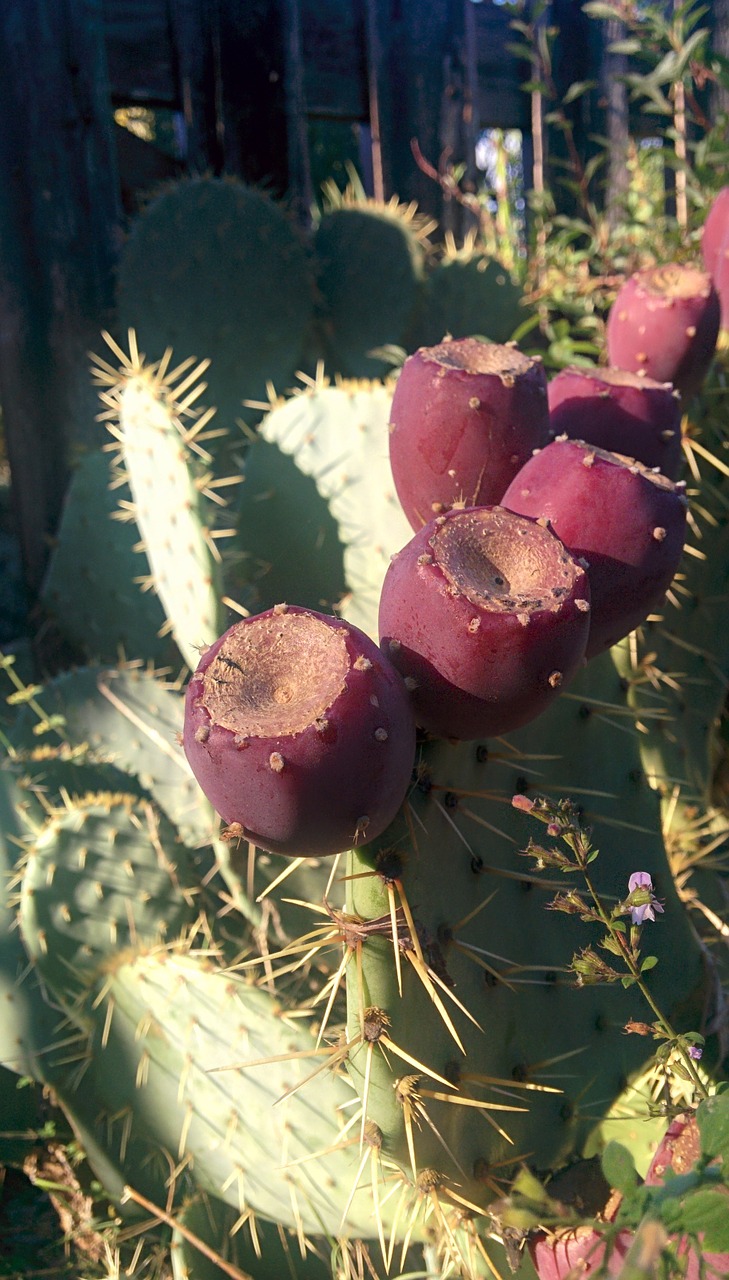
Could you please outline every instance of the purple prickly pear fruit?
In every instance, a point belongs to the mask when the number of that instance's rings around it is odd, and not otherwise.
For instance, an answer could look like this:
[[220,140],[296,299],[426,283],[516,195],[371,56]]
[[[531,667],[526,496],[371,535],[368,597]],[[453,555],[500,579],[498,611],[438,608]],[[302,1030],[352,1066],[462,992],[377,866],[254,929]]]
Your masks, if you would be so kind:
[[395,816],[410,782],[415,746],[415,727],[406,687],[374,643],[357,628],[313,611],[283,605],[235,624],[207,650],[187,688],[183,744],[191,769],[207,797],[234,834],[272,852],[295,856],[333,854],[378,836]]
[[507,733],[541,714],[582,664],[589,627],[589,585],[586,573],[545,525],[515,515],[498,506],[451,511],[422,528],[392,560],[382,588],[379,619],[380,645],[410,685],[416,721],[431,733],[444,737],[466,739]]
[[619,291],[608,317],[606,334],[608,359],[611,365],[651,377],[660,382],[671,382],[683,398],[690,397],[699,389],[708,370],[715,349],[720,323],[720,307],[718,295],[708,274],[692,266],[673,263],[637,272],[629,278]]
[[467,337],[418,350],[405,361],[395,391],[390,418],[390,458],[395,486],[405,514],[415,530],[454,506],[477,506],[498,503],[509,482],[534,450],[550,440],[546,377],[540,360],[521,353],[514,345],[491,344]]
[[572,554],[587,563],[591,592],[590,633],[587,645],[588,659],[612,645],[644,621],[650,611],[661,604],[678,565],[684,544],[687,506],[683,486],[633,460],[579,441],[558,439],[533,456],[512,483],[503,498],[503,505],[520,514],[545,519]]
[[681,461],[681,400],[674,387],[624,369],[575,367],[563,368],[551,381],[548,389],[552,434],[582,440],[603,449],[636,458],[648,467],[658,467],[662,473],[672,479],[677,479]]
[[715,279],[722,249],[729,233],[729,186],[725,186],[718,193],[711,204],[704,222],[701,244],[702,255],[705,269],[711,277]]
[[729,227],[719,252],[713,277],[714,285],[719,297],[720,307],[720,329],[729,331]]
[[[554,1232],[540,1231],[529,1238],[528,1249],[539,1280],[588,1280],[597,1273],[606,1276],[618,1276],[633,1240],[632,1232],[626,1229],[619,1231],[606,1258],[607,1248],[604,1233],[592,1226],[587,1225],[559,1229]],[[620,1207],[622,1196],[614,1191],[600,1219],[605,1223],[613,1221]]]

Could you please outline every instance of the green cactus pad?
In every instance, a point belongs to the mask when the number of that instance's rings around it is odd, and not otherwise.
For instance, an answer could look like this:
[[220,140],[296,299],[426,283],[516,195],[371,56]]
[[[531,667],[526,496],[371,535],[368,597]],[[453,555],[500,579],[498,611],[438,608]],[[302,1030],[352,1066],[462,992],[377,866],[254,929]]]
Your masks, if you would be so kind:
[[[600,941],[600,931],[575,916],[544,910],[557,891],[567,892],[574,878],[535,874],[533,860],[518,856],[532,836],[538,841],[543,830],[510,805],[514,792],[547,793],[556,800],[567,795],[582,805],[601,857],[593,864],[595,881],[609,902],[625,898],[630,874],[646,869],[666,910],[659,923],[645,928],[644,951],[659,957],[649,982],[656,1001],[687,1031],[701,1018],[704,983],[702,954],[676,893],[659,833],[659,801],[642,774],[636,729],[617,673],[608,654],[596,660],[551,709],[522,731],[488,743],[434,744],[424,746],[415,784],[402,815],[376,845],[351,855],[348,909],[379,926],[362,946],[360,989],[357,965],[348,965],[349,1032],[359,1042],[349,1059],[360,1090],[369,1070],[368,1115],[382,1128],[386,1150],[406,1167],[433,1168],[472,1202],[485,1204],[520,1158],[540,1168],[556,1167],[579,1151],[593,1127],[653,1050],[652,1042],[622,1033],[628,1019],[651,1017],[638,992],[617,985],[576,988],[569,967],[573,954]],[[401,881],[430,974],[427,985],[417,977],[407,919],[398,913],[405,946],[401,959],[403,994],[399,996],[389,911],[401,905],[397,886],[388,894],[388,879]],[[526,1112],[479,1114],[479,1109],[440,1100],[452,1092],[442,1081],[459,1082],[464,1098],[529,1108]],[[414,1066],[378,1046],[383,1033],[376,1015],[362,1043],[362,1010],[374,1007],[390,1019],[383,1034],[422,1066]],[[436,996],[447,1011],[464,1052],[434,1006]],[[560,1094],[522,1089],[523,1084],[559,1087]],[[449,997],[455,996],[483,1028],[475,1027]],[[406,1078],[404,1101],[394,1086]]]
[[375,638],[377,634],[377,614],[381,585],[392,554],[408,541],[412,532],[396,497],[389,464],[388,426],[392,389],[384,383],[345,383],[332,387],[323,381],[307,388],[271,411],[260,425],[261,435],[291,457],[304,475],[312,477],[338,525],[340,541],[345,544],[344,567],[348,592],[337,612]]
[[210,357],[215,361],[210,373],[210,402],[216,406],[220,423],[229,430],[241,415],[243,400],[264,400],[269,383],[279,388],[287,386],[296,372],[312,309],[312,288],[306,251],[290,220],[267,195],[230,179],[192,178],[166,188],[135,221],[120,260],[118,280],[119,313],[123,329],[130,327],[138,331],[140,348],[151,361],[160,360],[171,346],[179,359]]
[[413,346],[430,346],[440,342],[448,335],[455,339],[477,335],[496,343],[508,343],[528,315],[522,306],[522,294],[500,262],[467,246],[464,250],[447,252],[428,275],[420,323],[412,342]]
[[[85,668],[63,674],[48,682],[41,695],[47,721],[60,716],[69,749],[87,749],[94,763],[107,762],[136,780],[173,822],[186,844],[192,847],[209,843],[218,827],[217,819],[200,793],[177,739],[183,724],[183,699],[180,689],[134,664],[121,669]],[[46,739],[37,733],[42,724],[29,705],[22,707],[12,731],[13,748],[28,753]]]
[[346,193],[322,215],[314,235],[317,281],[321,301],[320,318],[327,364],[344,377],[382,377],[388,366],[369,352],[388,345],[401,345],[419,298],[424,268],[421,225],[411,208],[400,206],[395,200],[386,205],[360,199],[353,193]]
[[[643,768],[662,799],[662,820],[674,867],[690,905],[697,907],[693,917],[702,934],[723,917],[727,906],[723,881],[729,836],[727,801],[729,792],[725,733],[729,662],[725,640],[729,623],[729,524],[727,520],[727,471],[724,459],[726,366],[720,354],[704,397],[691,403],[697,420],[686,420],[684,440],[689,502],[689,534],[684,555],[665,602],[653,617],[614,651],[628,690],[628,699],[642,728],[640,743]],[[714,951],[720,964],[723,950]]]
[[[86,1087],[95,1100],[94,1130],[101,1139],[110,1116],[128,1115],[127,1138],[142,1127],[147,1142],[169,1155],[172,1169],[190,1166],[197,1186],[243,1213],[247,1208],[300,1234],[376,1235],[370,1182],[371,1162],[362,1162],[356,1125],[344,1130],[355,1100],[345,1077],[324,1071],[281,1102],[280,1098],[327,1061],[327,1054],[312,1054],[316,1042],[301,1019],[290,1015],[267,991],[250,986],[203,957],[158,953],[114,962],[86,1009],[94,1024],[92,1036],[77,1065],[82,1082],[70,1105],[83,1109]],[[127,1168],[125,1178],[134,1187],[138,1170]],[[115,1158],[126,1169],[121,1148]]]
[[210,1197],[201,1197],[184,1205],[176,1217],[178,1225],[172,1234],[171,1255],[173,1280],[228,1280],[228,1274],[213,1259],[196,1247],[191,1238],[195,1237],[226,1261],[257,1280],[285,1280],[288,1275],[298,1280],[331,1280],[332,1273],[326,1253],[328,1245],[318,1242],[302,1249],[295,1234],[271,1223],[255,1219],[253,1214],[241,1224],[241,1215],[234,1209]]
[[51,817],[31,845],[24,865],[19,914],[20,929],[27,952],[37,969],[66,1007],[72,1005],[105,958],[130,946],[156,946],[176,937],[192,925],[197,916],[195,880],[186,851],[170,821],[147,799],[128,795],[104,794],[87,796],[68,804]]
[[15,911],[9,900],[9,890],[19,882],[16,864],[21,852],[21,842],[28,834],[21,817],[24,807],[23,793],[6,761],[0,772],[0,917],[0,1065],[2,1069],[44,1080],[44,1056],[47,1046],[54,1038],[60,1017],[42,987],[37,973],[31,968],[18,931]]
[[226,533],[214,528],[220,510],[213,478],[206,466],[211,456],[201,447],[202,430],[212,413],[199,414],[193,407],[205,386],[199,380],[204,364],[190,371],[188,364],[169,371],[170,349],[159,365],[148,366],[139,358],[134,333],[129,331],[130,357],[107,335],[110,345],[122,362],[118,372],[98,359],[95,370],[110,427],[119,447],[119,466],[115,487],[128,484],[132,499],[122,496],[116,518],[135,523],[141,537],[138,548],[144,550],[150,573],[139,573],[137,580],[143,590],[155,590],[165,610],[167,625],[190,668],[197,666],[200,647],[212,642],[222,630],[219,576],[220,553],[215,541]]
[[292,460],[274,444],[259,437],[247,450],[237,516],[237,536],[231,550],[240,557],[234,576],[244,585],[243,601],[252,612],[261,612],[286,600],[319,611],[332,610],[345,591],[343,548],[338,537],[336,524],[312,477],[302,473]]
[[160,635],[166,620],[161,603],[153,592],[141,593],[133,580],[144,571],[144,559],[133,551],[140,537],[135,527],[112,522],[118,495],[110,489],[109,455],[101,452],[90,452],[83,455],[74,468],[42,593],[42,604],[67,640],[90,659],[109,663],[140,656],[161,666],[176,652],[172,641]]

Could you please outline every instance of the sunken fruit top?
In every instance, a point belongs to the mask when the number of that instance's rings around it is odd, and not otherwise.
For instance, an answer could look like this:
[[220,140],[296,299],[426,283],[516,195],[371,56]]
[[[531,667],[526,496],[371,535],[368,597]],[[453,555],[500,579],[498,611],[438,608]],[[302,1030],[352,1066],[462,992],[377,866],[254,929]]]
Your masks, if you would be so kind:
[[670,263],[645,270],[639,274],[638,278],[642,287],[649,293],[660,298],[691,298],[708,295],[711,288],[711,280],[708,274],[693,266]]
[[325,715],[328,708],[343,691],[350,664],[344,633],[333,629],[313,614],[275,611],[251,620],[247,626],[230,630],[204,674],[204,685],[201,701],[213,721],[241,737],[290,735],[299,733]]
[[578,565],[566,554],[562,545],[547,528],[499,508],[477,508],[452,515],[450,519],[437,526],[429,542],[434,554],[434,559],[453,588],[482,609],[497,612],[508,612],[558,609],[562,598],[572,590],[582,572]]
[[644,376],[635,372],[614,367],[579,367],[575,366],[561,372],[576,378],[583,378],[587,381],[597,381],[611,386],[622,387],[631,387],[641,391],[648,389],[656,389],[673,391],[672,384],[661,382],[648,376]]
[[236,623],[208,649],[189,683],[186,696],[183,743],[188,762],[205,795],[227,825],[230,838],[244,839],[264,849],[289,856],[319,856],[336,853],[379,835],[394,817],[409,786],[415,747],[415,726],[406,685],[369,637],[341,620],[296,606],[279,605],[264,613]]
[[542,362],[523,354],[515,345],[486,343],[477,339],[463,339],[459,341],[446,341],[432,347],[421,349],[419,354],[425,359],[433,361],[449,368],[462,369],[466,372],[516,377],[525,373]]

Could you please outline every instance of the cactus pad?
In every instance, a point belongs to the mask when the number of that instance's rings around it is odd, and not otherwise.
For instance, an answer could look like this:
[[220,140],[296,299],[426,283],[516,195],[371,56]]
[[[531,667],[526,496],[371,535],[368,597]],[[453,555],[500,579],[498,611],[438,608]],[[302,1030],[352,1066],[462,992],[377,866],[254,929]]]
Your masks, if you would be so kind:
[[240,415],[243,399],[264,399],[269,383],[282,388],[295,376],[312,309],[312,287],[305,248],[291,222],[269,196],[230,179],[192,178],[166,188],[135,221],[119,265],[118,301],[122,327],[138,330],[140,346],[150,361],[159,361],[171,346],[179,359],[212,357],[210,398],[224,427],[230,429]]
[[282,404],[275,405],[261,424],[261,435],[292,457],[303,474],[313,477],[320,493],[328,502],[344,547],[344,569],[348,593],[337,610],[341,616],[375,638],[377,634],[377,610],[382,582],[392,554],[409,539],[411,531],[396,496],[388,456],[388,421],[391,403],[391,389],[387,384],[346,382],[333,387],[322,378]]
[[455,1193],[480,1206],[498,1194],[503,1180],[522,1159],[539,1168],[554,1168],[580,1150],[597,1120],[653,1050],[650,1043],[622,1034],[625,1021],[638,1014],[638,996],[625,994],[620,985],[576,988],[569,968],[574,951],[593,940],[578,916],[545,911],[546,904],[570,882],[535,875],[532,864],[519,856],[531,834],[522,814],[510,807],[513,792],[545,791],[556,798],[568,792],[582,804],[600,854],[593,875],[608,901],[625,896],[629,876],[639,866],[649,871],[667,910],[646,944],[660,961],[650,981],[655,999],[683,1025],[700,1014],[704,978],[701,952],[676,895],[658,828],[658,798],[643,778],[631,714],[610,656],[603,655],[540,717],[523,730],[487,744],[430,744],[423,748],[415,785],[400,818],[377,844],[351,855],[348,907],[362,922],[358,962],[348,964],[350,1066],[370,1116],[383,1131],[384,1149],[417,1179],[435,1169],[446,1197]]
[[130,946],[154,946],[176,937],[196,919],[194,878],[184,846],[167,818],[150,801],[131,796],[101,794],[71,802],[50,818],[31,846],[24,867],[20,904],[20,928],[26,948],[40,973],[67,1006],[83,989],[84,975],[95,974],[104,958]]

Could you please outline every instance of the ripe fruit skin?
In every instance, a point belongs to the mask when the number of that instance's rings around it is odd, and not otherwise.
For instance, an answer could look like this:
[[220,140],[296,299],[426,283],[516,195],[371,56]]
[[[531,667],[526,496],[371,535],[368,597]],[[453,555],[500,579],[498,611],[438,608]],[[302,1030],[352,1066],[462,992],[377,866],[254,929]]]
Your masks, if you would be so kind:
[[586,574],[549,530],[495,506],[452,511],[425,526],[392,560],[382,588],[379,622],[381,647],[403,676],[416,683],[411,696],[417,722],[436,736],[467,739],[505,733],[536,717],[570,680],[582,662],[589,625],[589,587]]
[[685,539],[686,505],[682,487],[628,459],[582,442],[562,439],[554,441],[529,461],[504,494],[503,506],[533,518],[544,517],[574,556],[586,560],[591,587],[591,622],[587,650],[588,659],[612,645],[640,624],[653,609],[661,604],[678,565]]
[[721,317],[720,326],[722,330],[729,330],[729,232],[728,230],[720,250],[713,278],[715,287],[719,296]]
[[[569,1276],[577,1277],[581,1280],[587,1280],[602,1268],[606,1251],[603,1234],[590,1226],[560,1229],[552,1235],[541,1233],[529,1241],[529,1251],[539,1280],[565,1280]],[[606,1272],[608,1276],[619,1275],[632,1241],[632,1233],[624,1229],[617,1236],[607,1264]]]
[[[679,1176],[691,1171],[700,1159],[701,1153],[700,1135],[695,1115],[691,1113],[684,1113],[673,1120],[660,1143],[646,1175],[646,1185],[652,1186],[664,1184],[668,1170]],[[683,1238],[677,1242],[677,1252],[685,1261],[685,1280],[699,1280],[702,1273],[699,1256],[695,1250],[691,1248],[687,1239]],[[714,1253],[701,1251],[706,1277],[723,1276],[729,1275],[729,1253]],[[729,1193],[727,1199],[727,1213],[729,1213]]]
[[716,195],[710,207],[705,220],[702,234],[701,247],[705,270],[715,279],[721,252],[729,234],[729,186],[725,186]]
[[681,401],[672,384],[664,384],[624,369],[591,368],[576,366],[562,369],[550,382],[548,392],[552,433],[555,437],[564,434],[573,439],[583,440],[602,449],[633,457],[649,467],[658,467],[662,473],[672,479],[678,478],[681,461]]
[[390,421],[390,457],[395,486],[404,511],[414,530],[457,503],[473,506],[499,503],[506,487],[533,450],[550,440],[546,376],[541,362],[518,351],[515,346],[486,343],[471,338],[451,341],[417,351],[405,361],[395,390]]
[[689,266],[672,263],[635,273],[621,288],[609,313],[606,332],[608,361],[613,366],[649,376],[660,382],[671,382],[685,400],[699,390],[711,362],[719,333],[720,313],[719,297],[708,273]]
[[415,747],[415,729],[407,692],[402,681],[367,635],[337,619],[296,607],[281,606],[235,624],[206,652],[187,688],[183,745],[191,768],[207,797],[227,824],[239,824],[234,833],[262,848],[291,856],[332,854],[378,836],[396,814],[410,781]]

